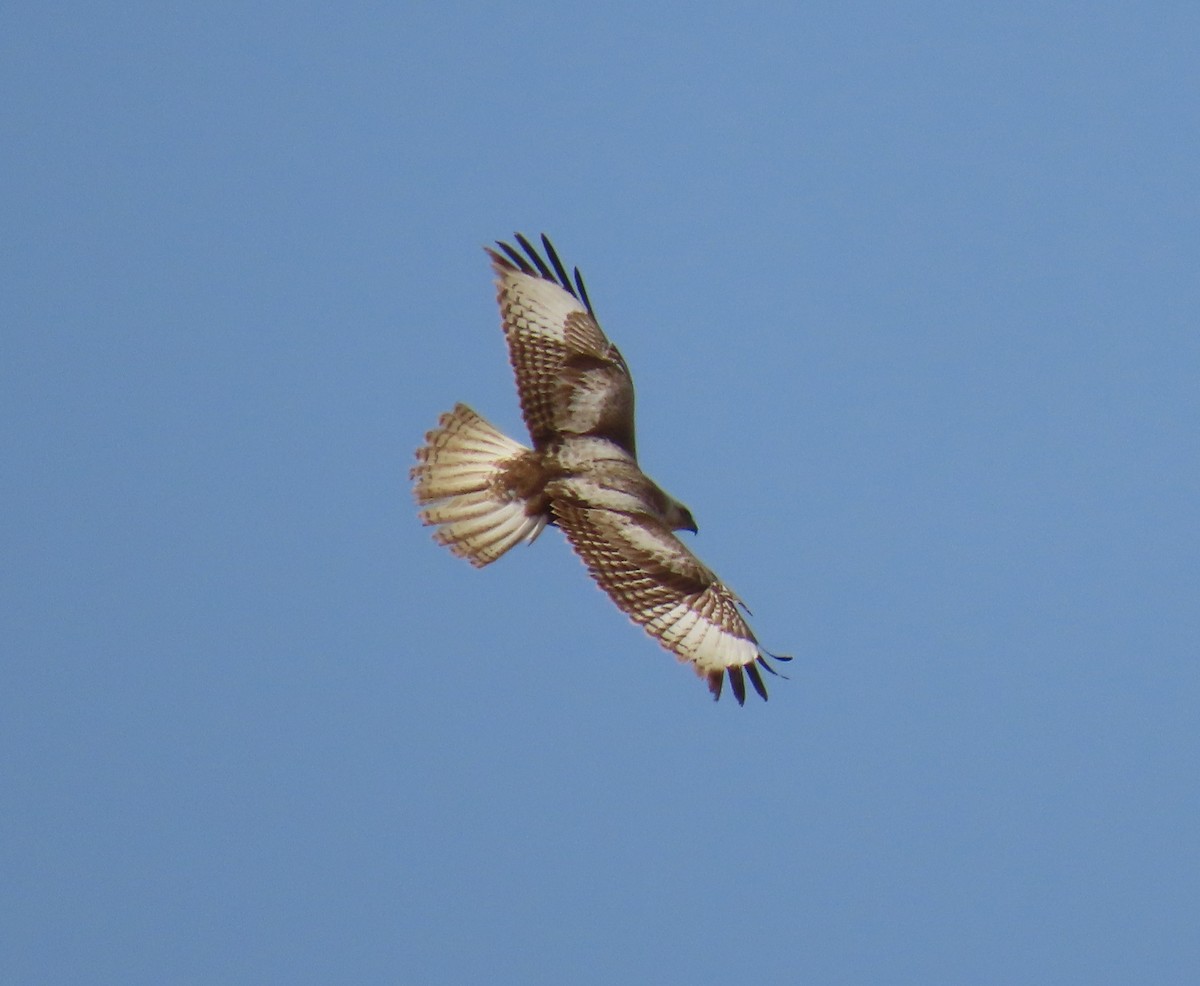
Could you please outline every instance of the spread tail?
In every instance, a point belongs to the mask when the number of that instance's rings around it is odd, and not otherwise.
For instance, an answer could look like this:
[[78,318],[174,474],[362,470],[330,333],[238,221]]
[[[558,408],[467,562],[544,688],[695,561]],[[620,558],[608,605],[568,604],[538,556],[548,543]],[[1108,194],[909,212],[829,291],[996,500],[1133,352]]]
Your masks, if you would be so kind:
[[522,540],[532,542],[547,523],[546,515],[527,512],[527,500],[505,482],[506,468],[519,458],[533,454],[530,449],[506,436],[461,402],[439,419],[438,427],[426,434],[426,444],[417,451],[418,464],[411,470],[416,501],[424,507],[420,512],[424,524],[438,526],[434,539],[478,567],[489,564]]

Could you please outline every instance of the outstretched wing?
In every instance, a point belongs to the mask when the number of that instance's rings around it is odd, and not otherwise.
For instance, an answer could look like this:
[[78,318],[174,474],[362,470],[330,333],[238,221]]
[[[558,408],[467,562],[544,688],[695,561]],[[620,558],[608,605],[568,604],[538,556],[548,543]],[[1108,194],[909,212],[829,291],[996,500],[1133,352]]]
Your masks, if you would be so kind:
[[487,248],[497,279],[497,299],[524,418],[536,448],[540,450],[564,434],[597,436],[609,439],[636,457],[634,430],[634,396],[631,375],[619,351],[605,336],[597,322],[577,267],[571,279],[546,235],[541,239],[553,269],[523,235],[515,234],[524,254],[505,242],[498,243],[501,252]]
[[555,497],[552,506],[557,522],[601,588],[629,616],[682,661],[691,661],[698,675],[706,678],[714,698],[719,699],[726,674],[739,705],[745,700],[747,676],[755,690],[765,701],[767,694],[759,668],[775,674],[759,644],[739,611],[740,600],[660,521],[646,515],[632,515],[584,504],[571,497]]

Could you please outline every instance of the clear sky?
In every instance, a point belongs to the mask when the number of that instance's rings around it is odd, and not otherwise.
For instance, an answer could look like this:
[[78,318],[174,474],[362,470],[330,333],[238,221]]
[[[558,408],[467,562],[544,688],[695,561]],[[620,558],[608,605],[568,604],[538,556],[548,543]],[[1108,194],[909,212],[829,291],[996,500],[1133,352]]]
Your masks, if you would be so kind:
[[[1200,7],[1190,3],[403,4],[12,4],[0,16],[0,503],[0,791],[0,981],[8,983],[1192,983],[1200,981],[1200,412]],[[697,515],[696,551],[749,602],[764,646],[796,657],[768,704],[721,702],[609,604],[555,530],[482,572],[449,555],[417,521],[406,475],[425,431],[458,400],[523,437],[482,245],[517,231],[550,233],[567,263],[582,267],[600,320],[634,370],[642,466]]]

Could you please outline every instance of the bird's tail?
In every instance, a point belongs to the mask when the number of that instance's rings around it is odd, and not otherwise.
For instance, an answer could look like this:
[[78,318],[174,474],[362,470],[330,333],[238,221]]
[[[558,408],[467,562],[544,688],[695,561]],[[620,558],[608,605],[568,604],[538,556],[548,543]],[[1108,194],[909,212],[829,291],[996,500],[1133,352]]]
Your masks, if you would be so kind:
[[424,507],[420,515],[426,525],[438,525],[434,539],[479,568],[492,562],[522,540],[532,542],[548,522],[546,514],[527,513],[527,499],[506,479],[518,459],[533,455],[533,451],[503,434],[471,409],[462,403],[440,417],[438,427],[426,434],[426,444],[417,451],[418,464],[411,470],[416,501]]

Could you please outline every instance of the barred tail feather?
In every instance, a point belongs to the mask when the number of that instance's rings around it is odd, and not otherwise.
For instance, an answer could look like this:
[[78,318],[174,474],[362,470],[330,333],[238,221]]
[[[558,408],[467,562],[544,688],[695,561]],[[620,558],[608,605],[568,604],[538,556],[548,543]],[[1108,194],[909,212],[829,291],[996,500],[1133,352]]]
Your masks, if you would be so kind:
[[464,404],[460,404],[441,417],[437,427],[426,435],[426,444],[417,451],[418,464],[411,470],[416,500],[426,508],[420,512],[424,524],[439,526],[434,539],[479,568],[490,563],[521,541],[533,541],[548,521],[545,515],[526,513],[527,502],[502,483],[504,468],[516,458],[532,453],[530,449],[509,438]]

